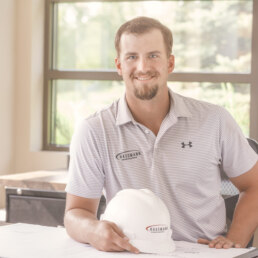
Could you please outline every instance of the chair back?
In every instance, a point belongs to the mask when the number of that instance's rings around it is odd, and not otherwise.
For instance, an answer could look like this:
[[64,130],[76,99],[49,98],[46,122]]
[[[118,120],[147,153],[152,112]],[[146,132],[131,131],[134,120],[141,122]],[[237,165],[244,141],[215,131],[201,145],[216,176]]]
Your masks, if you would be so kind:
[[[239,192],[238,190],[229,179],[223,170],[222,172],[221,170],[221,177],[222,181],[221,188],[221,193],[224,198],[225,202],[226,210],[227,224],[228,228],[229,228],[233,218],[234,212],[239,196]],[[253,139],[247,138],[248,142],[255,152],[258,154],[258,143]],[[247,248],[248,247],[252,246],[253,240],[253,236],[252,238],[248,244]]]

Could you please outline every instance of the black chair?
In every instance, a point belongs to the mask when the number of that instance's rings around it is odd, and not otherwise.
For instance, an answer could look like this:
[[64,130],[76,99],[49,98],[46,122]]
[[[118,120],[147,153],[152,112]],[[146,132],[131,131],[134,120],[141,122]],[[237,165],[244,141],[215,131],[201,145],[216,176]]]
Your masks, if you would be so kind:
[[[229,179],[225,173],[223,172],[225,171],[221,171],[222,184],[221,187],[221,193],[224,198],[225,202],[226,210],[227,224],[229,228],[233,218],[234,212],[239,196],[239,192],[238,190]],[[258,154],[258,143],[253,139],[247,138],[248,142],[255,152]],[[252,246],[253,242],[253,236],[252,238],[248,244],[248,247]]]
[[[65,207],[66,199],[66,192],[62,191],[48,190],[41,190],[21,188],[11,187],[5,187],[6,199],[6,222],[13,223],[25,223],[42,225],[47,226],[63,226],[64,224],[63,220],[64,216]],[[97,213],[98,219],[103,212],[104,212],[106,204],[105,197],[102,195]]]
[[66,193],[62,191],[44,190],[29,189],[12,187],[5,187],[6,199],[6,222],[13,223],[25,223],[42,225],[47,226],[63,226],[63,220],[65,207]]

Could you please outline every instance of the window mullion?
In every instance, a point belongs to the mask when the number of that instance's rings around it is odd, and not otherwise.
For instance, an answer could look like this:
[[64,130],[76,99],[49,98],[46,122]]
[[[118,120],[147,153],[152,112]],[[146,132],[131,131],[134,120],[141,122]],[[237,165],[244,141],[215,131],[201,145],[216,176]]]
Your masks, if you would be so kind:
[[253,1],[253,12],[252,43],[252,47],[251,54],[252,52],[251,71],[251,86],[250,99],[251,97],[250,106],[250,137],[256,139],[257,141],[258,137],[258,114],[257,116],[258,110],[258,74],[257,70],[258,66],[258,1]]
[[[178,72],[174,72],[169,75],[168,81],[187,82],[221,82],[244,83],[251,83],[251,78],[250,74],[245,74],[233,73],[229,74],[223,73],[196,73]],[[69,71],[49,70],[48,75],[49,79],[54,80],[60,79],[81,80],[115,80],[119,81],[123,78],[119,76],[115,70],[103,71]]]

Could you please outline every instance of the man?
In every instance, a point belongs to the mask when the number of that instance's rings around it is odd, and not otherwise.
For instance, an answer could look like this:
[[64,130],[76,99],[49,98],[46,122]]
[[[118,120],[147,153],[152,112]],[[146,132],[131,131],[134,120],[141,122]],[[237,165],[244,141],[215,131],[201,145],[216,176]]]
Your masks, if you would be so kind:
[[[120,189],[131,188],[148,188],[158,195],[166,204],[170,212],[174,240],[182,240],[202,243],[217,248],[245,247],[258,224],[258,170],[257,155],[250,147],[232,117],[221,107],[181,96],[168,89],[167,82],[168,74],[174,70],[175,61],[172,53],[172,32],[156,20],[145,17],[139,17],[122,25],[117,33],[115,42],[117,53],[115,62],[118,73],[122,76],[125,83],[125,94],[121,99],[110,106],[86,119],[74,135],[71,146],[70,177],[67,187],[67,201],[65,217],[65,224],[68,234],[77,241],[90,244],[97,249],[105,251],[121,251],[126,250],[137,253],[137,249],[131,245],[121,230],[113,223],[96,220],[96,213],[103,187],[108,202]],[[241,193],[230,230],[226,234],[225,219],[226,219],[224,201],[220,194],[220,167],[224,170]]]

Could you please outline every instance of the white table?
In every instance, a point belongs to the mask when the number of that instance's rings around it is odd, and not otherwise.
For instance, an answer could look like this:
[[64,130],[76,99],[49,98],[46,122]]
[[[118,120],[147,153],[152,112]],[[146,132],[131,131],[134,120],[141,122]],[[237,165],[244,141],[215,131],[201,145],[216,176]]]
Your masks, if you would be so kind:
[[169,255],[136,254],[128,253],[130,252],[104,252],[98,251],[89,245],[76,242],[68,236],[64,228],[49,227],[18,223],[20,224],[15,224],[0,226],[0,257],[23,258],[36,258],[53,258],[83,258],[118,258],[131,257],[144,258],[148,257],[159,258],[216,258],[229,258],[237,256],[250,251],[250,249],[213,249],[203,245],[178,241],[175,242],[176,246],[176,251]]

